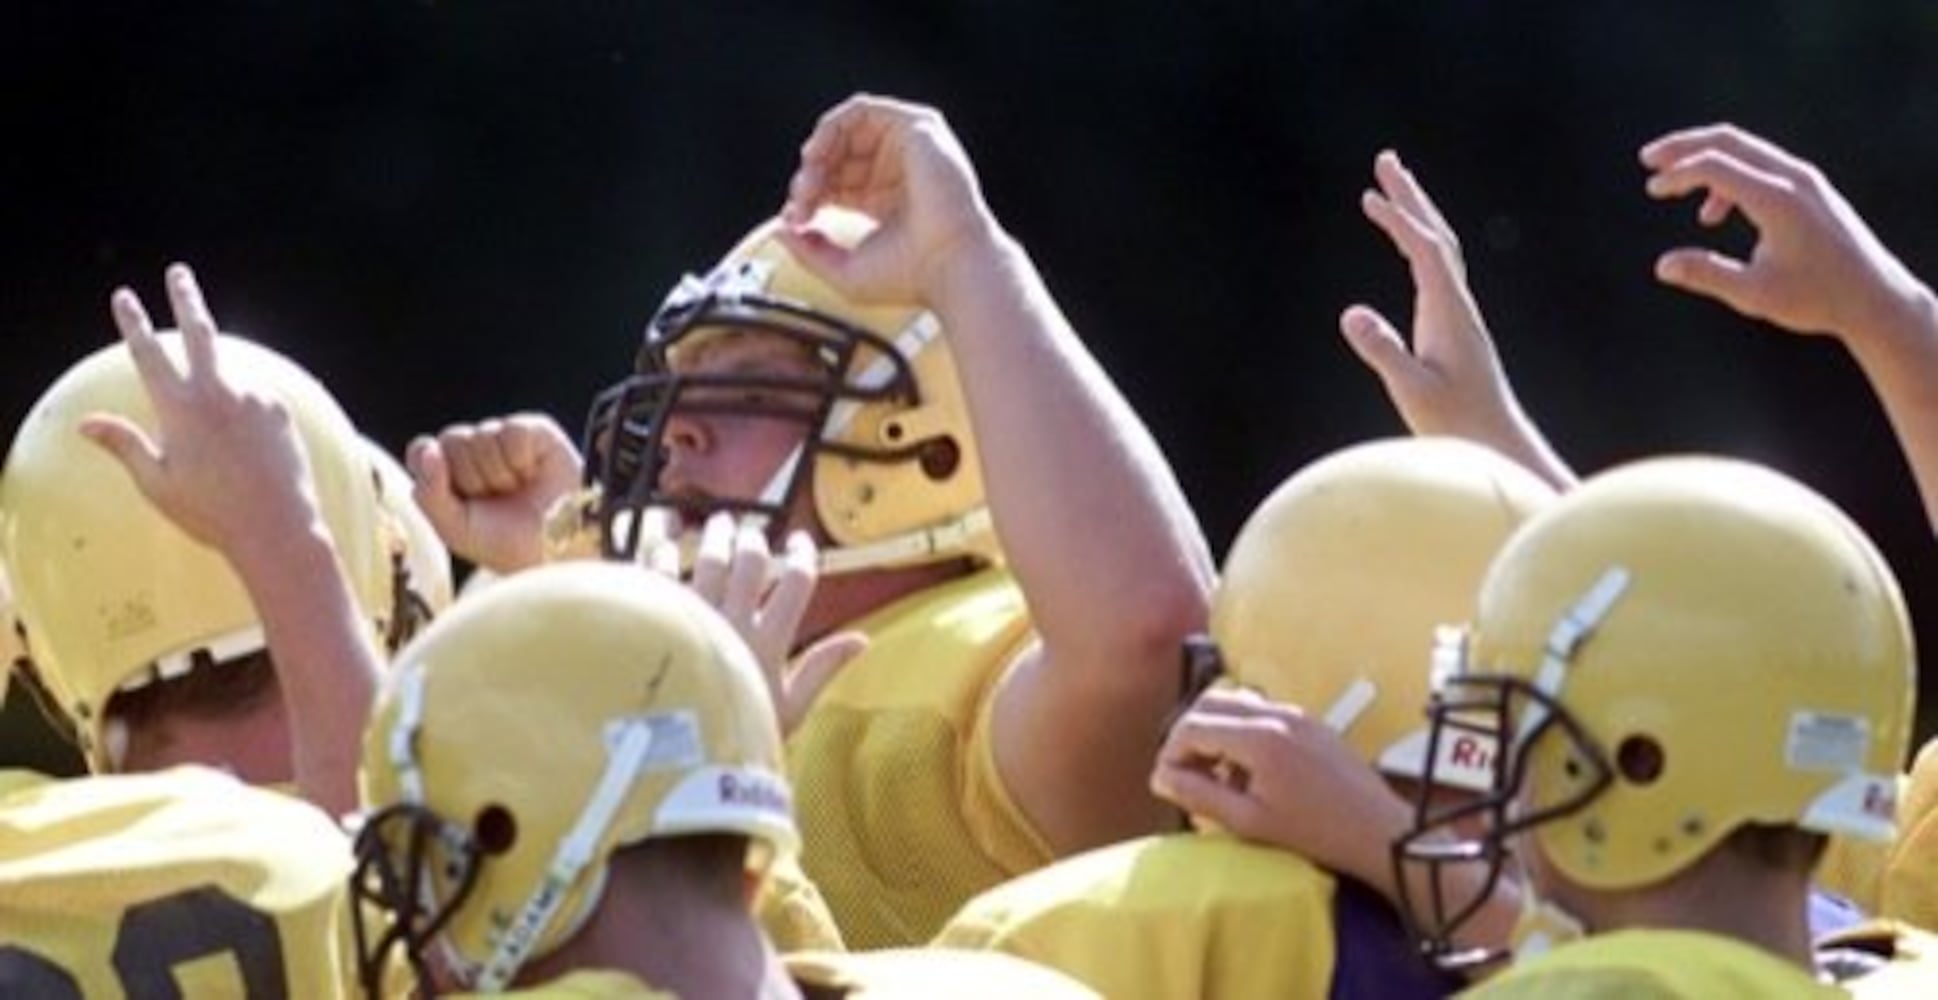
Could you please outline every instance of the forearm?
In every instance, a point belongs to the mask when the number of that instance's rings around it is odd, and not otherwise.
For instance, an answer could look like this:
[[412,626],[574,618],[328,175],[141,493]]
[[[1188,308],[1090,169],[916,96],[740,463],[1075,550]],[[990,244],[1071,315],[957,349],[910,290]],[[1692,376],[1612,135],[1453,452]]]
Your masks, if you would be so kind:
[[307,529],[268,535],[261,545],[242,546],[230,558],[260,617],[284,699],[296,782],[303,797],[335,817],[354,809],[357,799],[355,781],[363,731],[375,694],[380,663],[370,627],[364,620],[325,526],[318,520]]
[[1845,336],[1845,342],[1867,377],[1891,423],[1917,483],[1927,516],[1934,532],[1938,534],[1938,299],[1928,287],[1919,286],[1908,302],[1908,307],[1887,325],[1858,336]]
[[1577,475],[1558,454],[1538,426],[1526,413],[1511,392],[1504,401],[1491,433],[1475,435],[1475,440],[1494,449],[1528,469],[1558,491],[1566,491],[1579,483]]
[[1112,641],[1171,641],[1203,624],[1213,569],[1201,530],[1155,440],[1071,329],[1024,250],[992,223],[984,237],[955,253],[932,304],[950,335],[981,451],[990,506],[1006,555],[1026,594],[1039,630],[1051,648]]

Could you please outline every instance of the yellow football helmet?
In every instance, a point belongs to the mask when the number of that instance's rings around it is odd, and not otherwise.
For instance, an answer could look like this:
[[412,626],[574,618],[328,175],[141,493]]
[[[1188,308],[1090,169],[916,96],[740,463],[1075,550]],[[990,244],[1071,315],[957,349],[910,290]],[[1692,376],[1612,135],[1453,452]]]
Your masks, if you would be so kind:
[[[1553,501],[1556,493],[1527,470],[1488,448],[1449,438],[1406,438],[1347,447],[1312,463],[1285,480],[1252,514],[1232,545],[1211,605],[1210,636],[1229,680],[1325,717],[1364,758],[1388,774],[1417,779],[1424,773],[1429,740],[1425,719],[1434,629],[1470,618],[1476,589],[1490,560],[1518,525]],[[1469,732],[1439,744],[1436,781],[1482,792],[1492,786],[1492,744]]]
[[[1509,836],[1528,835],[1549,870],[1590,891],[1640,888],[1669,878],[1700,859],[1734,830],[1752,823],[1877,839],[1891,836],[1897,775],[1906,753],[1915,683],[1912,637],[1902,596],[1887,564],[1861,531],[1829,501],[1776,472],[1736,460],[1686,457],[1639,462],[1593,478],[1523,528],[1491,566],[1481,590],[1463,664],[1435,706],[1436,720],[1489,718],[1503,749],[1483,838],[1436,854],[1501,868]],[[1414,910],[1416,925],[1448,938],[1458,920]]]
[[366,975],[380,975],[390,952],[401,947],[423,976],[433,955],[473,990],[502,989],[527,960],[545,955],[571,937],[598,905],[611,853],[650,838],[726,832],[750,837],[749,869],[763,874],[774,853],[798,850],[776,718],[760,667],[730,625],[699,597],[675,582],[633,566],[581,561],[544,566],[508,578],[452,607],[398,656],[365,737],[361,792],[366,811],[357,840],[357,893],[391,914],[387,928],[357,927]]
[[[775,238],[782,223],[771,219],[748,234],[704,279],[689,275],[673,290],[647,327],[634,374],[597,396],[583,441],[588,484],[599,487],[588,515],[598,523],[605,554],[630,559],[637,547],[641,511],[664,506],[701,516],[718,509],[754,514],[778,524],[803,489],[812,489],[813,509],[833,544],[823,548],[823,572],[923,563],[972,554],[988,562],[998,557],[986,506],[977,447],[947,337],[932,314],[915,306],[858,306],[812,275]],[[753,415],[801,423],[807,435],[799,451],[782,464],[761,496],[697,501],[661,490],[662,449],[667,420],[675,412]],[[827,366],[825,375],[810,378],[680,372],[677,360],[690,347],[724,331],[754,332],[792,339]],[[872,219],[830,207],[817,214],[814,225],[839,245],[854,246],[875,227]]]
[[413,499],[413,480],[407,470],[381,444],[366,438],[380,503],[393,535],[393,553],[402,559],[397,575],[403,583],[397,594],[405,603],[392,618],[392,647],[397,648],[432,618],[447,609],[455,598],[451,555],[432,525]]
[[[0,478],[0,537],[32,668],[70,723],[93,770],[110,770],[103,739],[104,706],[117,691],[184,674],[202,660],[226,661],[264,648],[261,624],[243,587],[221,554],[189,538],[142,496],[132,479],[111,455],[86,443],[76,431],[82,417],[95,412],[119,413],[153,433],[157,425],[148,395],[125,347],[115,343],[76,363],[41,396],[18,429]],[[287,408],[308,456],[317,498],[356,597],[381,637],[393,612],[393,580],[369,459],[355,428],[328,392],[300,366],[261,345],[230,335],[220,335],[215,346],[226,377],[276,398]],[[180,336],[164,331],[161,345],[178,366],[184,364]]]
[[25,649],[21,642],[11,585],[4,570],[4,563],[0,563],[0,706],[5,706],[13,670],[24,659]]

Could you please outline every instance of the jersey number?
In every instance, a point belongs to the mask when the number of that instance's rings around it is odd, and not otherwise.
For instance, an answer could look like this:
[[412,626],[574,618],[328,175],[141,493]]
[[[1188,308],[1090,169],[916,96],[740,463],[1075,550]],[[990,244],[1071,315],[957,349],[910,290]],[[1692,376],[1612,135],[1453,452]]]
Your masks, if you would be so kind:
[[[280,936],[272,918],[210,886],[180,892],[126,909],[119,924],[111,961],[126,995],[141,1000],[182,1000],[183,995],[173,975],[177,964],[225,953],[234,957],[247,1000],[287,1000],[288,988]],[[84,994],[73,975],[40,955],[17,946],[0,946],[0,996],[46,997],[50,1000],[82,1000]]]

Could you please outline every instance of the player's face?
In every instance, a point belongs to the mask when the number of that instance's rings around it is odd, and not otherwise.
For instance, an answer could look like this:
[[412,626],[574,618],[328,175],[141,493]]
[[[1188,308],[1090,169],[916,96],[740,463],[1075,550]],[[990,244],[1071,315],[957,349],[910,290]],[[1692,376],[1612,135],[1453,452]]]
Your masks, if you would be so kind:
[[280,692],[270,691],[268,696],[255,699],[246,707],[218,715],[189,711],[157,712],[128,727],[126,748],[118,770],[134,773],[152,772],[184,764],[196,764],[229,771],[247,784],[264,786],[285,785],[294,781],[287,721]]
[[[768,489],[775,475],[803,441],[807,430],[802,422],[768,415],[694,412],[681,408],[668,415],[662,443],[666,454],[659,485],[662,491],[700,501],[717,498],[758,499]],[[680,374],[743,375],[811,378],[823,376],[825,370],[795,340],[753,332],[735,331],[711,336],[671,359],[671,367]],[[815,402],[808,394],[756,388],[709,388],[692,391],[685,399],[698,403],[783,407],[810,413]],[[803,491],[789,520],[792,527],[811,527],[811,504]]]

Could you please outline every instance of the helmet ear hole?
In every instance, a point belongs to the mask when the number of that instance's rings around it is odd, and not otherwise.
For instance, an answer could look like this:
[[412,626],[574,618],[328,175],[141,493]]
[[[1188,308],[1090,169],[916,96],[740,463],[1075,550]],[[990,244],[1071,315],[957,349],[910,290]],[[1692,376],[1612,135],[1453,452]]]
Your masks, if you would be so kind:
[[941,481],[952,477],[959,467],[961,460],[961,448],[952,437],[943,437],[922,445],[919,455],[919,461],[922,471],[932,480]]
[[510,850],[517,840],[517,823],[511,812],[501,804],[492,803],[480,810],[473,822],[473,835],[478,848],[487,856],[501,855]]
[[1628,783],[1645,786],[1654,783],[1661,775],[1665,765],[1665,757],[1661,745],[1654,739],[1648,736],[1634,735],[1624,739],[1617,748],[1616,759],[1617,770]]

